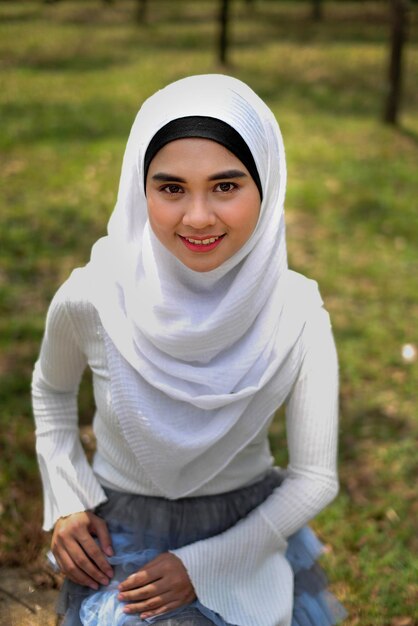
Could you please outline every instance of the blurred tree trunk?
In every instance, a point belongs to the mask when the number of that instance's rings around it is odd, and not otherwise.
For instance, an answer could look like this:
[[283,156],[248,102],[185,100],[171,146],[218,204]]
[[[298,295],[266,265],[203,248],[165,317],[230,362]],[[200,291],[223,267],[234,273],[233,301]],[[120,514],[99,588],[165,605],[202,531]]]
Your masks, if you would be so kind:
[[401,100],[402,84],[403,55],[404,47],[407,36],[408,14],[408,0],[390,0],[391,28],[391,39],[390,56],[388,74],[388,91],[384,113],[384,122],[397,125]]
[[147,22],[148,12],[148,4],[147,0],[138,0],[137,13],[137,22],[140,23],[145,23]]
[[312,0],[312,18],[316,21],[321,21],[323,17],[323,5],[322,0]]
[[220,0],[219,13],[219,60],[222,65],[227,65],[228,55],[228,46],[229,16],[230,0]]

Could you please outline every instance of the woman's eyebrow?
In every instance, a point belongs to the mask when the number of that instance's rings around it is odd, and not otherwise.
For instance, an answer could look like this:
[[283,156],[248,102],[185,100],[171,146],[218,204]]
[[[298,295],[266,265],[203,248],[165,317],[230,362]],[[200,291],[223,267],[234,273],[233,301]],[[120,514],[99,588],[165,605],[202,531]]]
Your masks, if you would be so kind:
[[[244,172],[236,169],[227,170],[215,173],[207,178],[211,181],[227,179],[236,178],[242,178],[248,175]],[[174,174],[163,172],[158,172],[152,176],[152,179],[156,181],[167,182],[179,182],[184,183],[188,182],[184,178]]]
[[186,183],[185,179],[179,176],[168,173],[163,172],[159,172],[151,176],[153,180],[165,182],[169,181],[174,182],[172,181]]
[[218,180],[222,179],[239,178],[246,177],[247,175],[246,173],[240,170],[234,169],[230,169],[232,170],[227,170],[216,173],[212,175],[207,179],[210,181]]

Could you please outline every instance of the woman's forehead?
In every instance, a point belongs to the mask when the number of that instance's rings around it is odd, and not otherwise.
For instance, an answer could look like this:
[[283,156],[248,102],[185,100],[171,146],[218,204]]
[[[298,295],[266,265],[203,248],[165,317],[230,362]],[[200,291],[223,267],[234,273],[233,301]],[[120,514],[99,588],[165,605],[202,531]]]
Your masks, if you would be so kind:
[[174,140],[163,146],[154,156],[150,164],[150,169],[155,169],[155,167],[165,163],[171,163],[175,166],[184,162],[189,162],[197,167],[202,164],[212,164],[215,166],[221,163],[229,163],[241,167],[247,171],[247,169],[240,159],[223,145],[213,140],[204,138],[194,137],[188,137]]

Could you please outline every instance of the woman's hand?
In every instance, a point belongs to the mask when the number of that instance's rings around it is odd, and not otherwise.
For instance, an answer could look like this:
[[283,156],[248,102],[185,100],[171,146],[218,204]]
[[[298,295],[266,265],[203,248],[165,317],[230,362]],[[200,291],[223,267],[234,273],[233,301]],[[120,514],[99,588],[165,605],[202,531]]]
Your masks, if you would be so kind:
[[[56,522],[52,536],[51,549],[62,572],[72,581],[97,590],[100,584],[107,585],[114,572],[104,556],[112,556],[113,552],[109,533],[105,521],[91,512],[84,511],[72,514],[61,518]],[[93,536],[98,537],[99,545],[94,541]]]
[[196,596],[194,589],[183,563],[178,557],[170,553],[162,553],[138,571],[130,576],[118,586],[120,592],[118,599],[128,603],[124,609],[126,613],[140,613],[141,619],[165,613],[190,603],[195,600]]

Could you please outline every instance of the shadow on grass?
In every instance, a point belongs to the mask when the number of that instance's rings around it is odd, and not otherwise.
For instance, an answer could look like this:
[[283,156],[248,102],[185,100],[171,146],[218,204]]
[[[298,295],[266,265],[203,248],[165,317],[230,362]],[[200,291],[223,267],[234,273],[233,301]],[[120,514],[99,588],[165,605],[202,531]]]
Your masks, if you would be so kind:
[[129,57],[120,52],[118,53],[85,56],[77,53],[66,55],[63,50],[60,54],[48,56],[34,55],[30,58],[29,57],[19,62],[19,67],[48,72],[65,72],[78,74],[83,73],[94,72],[98,70],[106,70],[114,67],[123,66],[129,61]]
[[127,66],[146,56],[151,56],[155,53],[169,52],[178,55],[185,52],[204,51],[212,51],[215,56],[216,41],[211,33],[193,32],[185,29],[183,34],[177,30],[175,35],[166,32],[162,26],[135,29],[126,27],[123,33],[107,31],[104,35],[104,41],[97,41],[97,46],[91,41],[100,34],[97,25],[93,30],[87,25],[79,25],[70,46],[55,45],[48,49],[37,47],[20,48],[15,55],[4,53],[1,65],[8,70],[17,69],[29,69],[41,72],[60,71],[71,73],[92,72]]
[[405,126],[402,125],[398,127],[398,129],[399,133],[403,136],[410,140],[414,145],[418,147],[418,132]]
[[17,23],[32,22],[39,19],[40,15],[39,10],[35,9],[22,11],[17,13],[1,12],[3,9],[0,3],[0,24],[10,24]]
[[99,139],[115,137],[122,137],[126,139],[133,121],[134,112],[127,104],[108,101],[96,100],[82,103],[60,102],[51,102],[43,101],[27,103],[20,101],[10,102],[0,105],[0,116],[4,124],[0,145],[6,148],[17,145],[44,140],[55,142],[69,139],[88,143],[93,139]]
[[243,68],[242,74],[244,78],[265,101],[297,101],[299,110],[305,113],[336,116],[340,117],[353,116],[376,116],[381,108],[381,96],[377,92],[372,83],[365,80],[363,75],[351,76],[344,81],[344,76],[324,78],[315,81],[307,80],[302,76],[293,75],[289,82],[287,67],[278,65],[276,74],[269,74]]
[[[391,442],[397,439],[410,437],[414,434],[409,421],[400,415],[395,416],[389,415],[380,407],[370,407],[369,409],[359,410],[348,418],[350,425],[348,431],[343,432],[341,437],[342,441],[340,453],[340,457],[343,463],[356,462],[359,456],[358,450],[356,446],[360,440],[371,439],[376,444],[387,442]],[[345,403],[342,399],[341,404],[343,413],[345,413]]]

